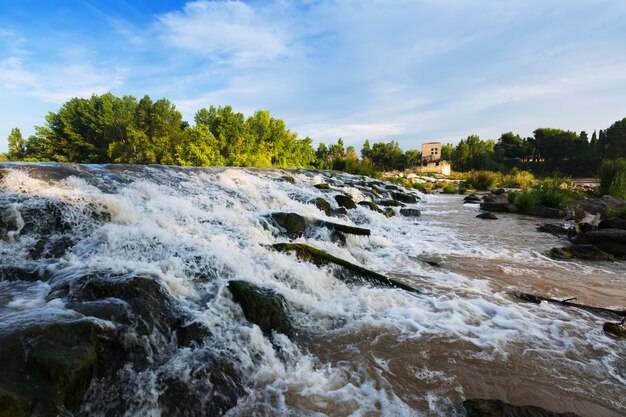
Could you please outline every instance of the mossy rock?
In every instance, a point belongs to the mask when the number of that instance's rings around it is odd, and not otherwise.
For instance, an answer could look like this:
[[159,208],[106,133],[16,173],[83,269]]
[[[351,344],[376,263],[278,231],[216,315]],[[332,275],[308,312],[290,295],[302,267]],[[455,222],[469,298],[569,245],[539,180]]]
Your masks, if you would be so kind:
[[95,378],[98,368],[98,357],[99,345],[97,337],[99,330],[98,325],[86,320],[76,320],[71,322],[38,324],[0,336],[0,369],[0,417],[28,415],[57,416],[58,406],[73,410],[80,405],[83,396]]
[[375,203],[371,201],[362,201],[357,204],[364,207],[366,207],[371,210],[379,213],[384,214],[384,211],[380,209],[378,205]]
[[289,238],[294,239],[300,237],[305,233],[306,229],[306,221],[304,217],[296,213],[278,212],[270,215],[276,225],[278,225],[285,233]]
[[403,283],[362,267],[340,258],[338,258],[324,251],[317,249],[305,244],[293,243],[279,243],[273,245],[273,249],[284,252],[296,252],[297,257],[302,260],[319,266],[326,265],[334,265],[340,267],[342,270],[335,274],[337,278],[341,279],[347,282],[351,282],[355,280],[368,282],[377,285],[387,287],[398,288],[415,293],[420,293],[420,291]]
[[391,200],[389,199],[387,200],[381,200],[376,203],[380,206],[387,207],[403,207],[407,206],[403,203],[395,200]]
[[240,305],[247,320],[259,326],[264,333],[271,333],[273,330],[287,335],[291,334],[291,328],[289,319],[285,310],[285,304],[284,297],[272,290],[258,287],[246,281],[229,281],[228,287],[235,301]]
[[324,199],[324,198],[319,197],[314,200],[314,202],[316,207],[320,210],[324,212],[327,216],[331,216],[333,214],[332,209],[332,208],[329,202]]
[[321,190],[330,190],[330,185],[326,183],[321,183],[319,184],[315,184],[314,187]]
[[352,226],[335,223],[322,220],[316,222],[317,226],[325,227],[332,230],[346,234],[349,234],[361,236],[370,236],[371,234],[370,229],[363,228]]
[[395,192],[391,194],[394,200],[409,204],[417,203],[418,199],[420,198],[416,196],[411,194],[399,192]]
[[355,203],[351,197],[346,195],[340,194],[334,197],[340,207],[343,207],[347,209],[356,209],[357,207]]

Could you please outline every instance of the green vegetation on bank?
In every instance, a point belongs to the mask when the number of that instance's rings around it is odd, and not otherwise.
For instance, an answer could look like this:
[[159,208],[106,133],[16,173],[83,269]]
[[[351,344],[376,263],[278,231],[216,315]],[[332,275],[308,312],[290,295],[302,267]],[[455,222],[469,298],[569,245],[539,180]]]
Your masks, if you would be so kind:
[[[345,147],[341,138],[334,144],[320,144],[315,151],[311,138],[298,139],[298,135],[287,128],[284,121],[273,117],[265,110],[260,110],[248,117],[233,110],[230,106],[201,108],[196,113],[191,125],[168,99],[153,101],[148,95],[139,100],[131,96],[118,97],[108,93],[87,98],[74,98],[63,104],[59,110],[48,114],[43,125],[35,128],[36,134],[25,139],[18,128],[14,128],[8,137],[8,154],[0,154],[0,160],[25,161],[52,161],[86,163],[124,163],[208,166],[303,167],[340,170],[356,174],[379,177],[381,171],[408,170],[421,165],[422,155],[417,149],[402,150],[396,141],[371,143],[365,140],[359,154],[354,146]],[[450,162],[454,171],[470,173],[464,176],[469,188],[486,190],[495,186],[528,188],[534,184],[534,177],[566,177],[603,176],[603,192],[619,195],[624,193],[623,163],[618,158],[626,158],[626,117],[607,128],[591,135],[550,128],[535,129],[533,137],[523,138],[511,132],[504,133],[496,140],[483,140],[473,134],[455,145],[442,145],[441,158]]]

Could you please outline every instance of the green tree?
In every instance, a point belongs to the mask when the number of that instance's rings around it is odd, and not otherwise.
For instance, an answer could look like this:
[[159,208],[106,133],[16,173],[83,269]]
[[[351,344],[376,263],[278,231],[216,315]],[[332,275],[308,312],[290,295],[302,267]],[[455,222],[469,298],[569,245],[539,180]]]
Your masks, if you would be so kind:
[[604,133],[604,139],[600,145],[602,149],[603,158],[608,159],[626,158],[626,117],[621,120],[614,122]]
[[13,128],[7,138],[8,142],[8,159],[13,160],[20,160],[25,157],[26,149],[26,141],[23,137],[19,128]]

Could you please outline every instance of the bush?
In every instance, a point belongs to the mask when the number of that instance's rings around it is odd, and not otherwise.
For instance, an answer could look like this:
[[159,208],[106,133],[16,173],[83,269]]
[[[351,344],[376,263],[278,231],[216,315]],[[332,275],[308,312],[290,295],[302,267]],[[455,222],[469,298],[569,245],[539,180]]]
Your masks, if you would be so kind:
[[381,178],[382,174],[371,166],[360,161],[351,160],[347,159],[335,159],[332,164],[332,169],[345,172],[350,174],[367,176],[375,178]]
[[442,188],[442,192],[445,194],[455,194],[456,192],[456,185],[451,183],[447,183],[449,184],[444,184]]
[[478,190],[490,190],[498,184],[500,177],[498,173],[490,171],[472,171],[469,175],[468,181],[471,186]]
[[459,189],[458,187],[459,194],[464,195],[466,192],[468,188],[467,187],[464,183],[460,183],[462,184],[459,184]]
[[600,192],[603,196],[607,194],[620,199],[626,199],[626,159],[620,158],[621,159],[608,160],[603,163],[600,169]]
[[526,191],[514,192],[509,192],[509,201],[517,206],[522,212],[526,212],[531,208],[536,207],[539,203],[539,199],[538,194],[536,190],[524,190]]
[[503,176],[501,180],[499,185],[502,187],[512,188],[517,187],[524,189],[527,189],[533,186],[536,182],[534,176],[530,172],[526,171],[518,171],[515,167],[509,175]]

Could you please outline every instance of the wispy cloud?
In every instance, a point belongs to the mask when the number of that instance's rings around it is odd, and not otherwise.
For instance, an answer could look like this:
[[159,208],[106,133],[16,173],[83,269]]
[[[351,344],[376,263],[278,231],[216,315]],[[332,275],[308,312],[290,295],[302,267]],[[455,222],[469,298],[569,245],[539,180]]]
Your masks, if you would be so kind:
[[285,54],[289,52],[289,39],[279,22],[267,20],[249,5],[239,1],[195,1],[186,4],[182,11],[175,11],[164,14],[158,18],[162,31],[162,39],[168,45],[186,50],[218,62],[223,61],[239,64],[249,64],[260,61],[266,61]]

